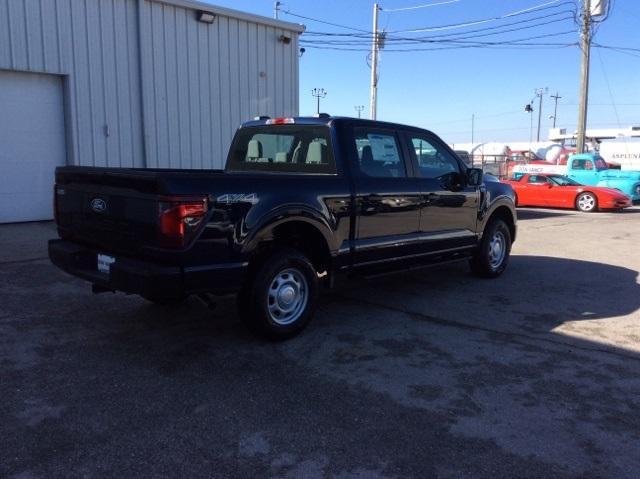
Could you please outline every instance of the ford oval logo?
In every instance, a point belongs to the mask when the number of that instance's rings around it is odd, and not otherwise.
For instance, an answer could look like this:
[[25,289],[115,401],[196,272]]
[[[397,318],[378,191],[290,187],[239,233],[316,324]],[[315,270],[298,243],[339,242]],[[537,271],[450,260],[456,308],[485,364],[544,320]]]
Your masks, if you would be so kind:
[[103,199],[99,198],[93,198],[90,203],[91,209],[96,212],[99,213],[105,212],[107,208],[107,204]]

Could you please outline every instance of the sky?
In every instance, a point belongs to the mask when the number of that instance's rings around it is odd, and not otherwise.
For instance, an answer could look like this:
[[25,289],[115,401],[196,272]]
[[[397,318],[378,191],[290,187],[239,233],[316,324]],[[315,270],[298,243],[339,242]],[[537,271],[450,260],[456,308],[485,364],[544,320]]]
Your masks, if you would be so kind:
[[[414,125],[432,130],[449,143],[471,142],[472,114],[475,118],[473,132],[475,142],[529,141],[537,136],[538,106],[535,90],[549,88],[543,96],[540,137],[544,141],[553,122],[553,94],[559,94],[556,126],[572,132],[577,126],[581,53],[578,45],[560,46],[579,42],[579,29],[571,13],[583,5],[579,0],[380,0],[379,28],[387,31],[389,37],[412,38],[439,35],[438,40],[464,37],[462,42],[496,42],[494,47],[433,49],[451,46],[451,43],[400,45],[388,40],[379,58],[378,119]],[[364,105],[363,117],[369,115],[370,70],[366,51],[349,51],[345,48],[368,49],[366,39],[350,36],[316,35],[312,32],[354,34],[372,31],[373,0],[286,0],[281,8],[280,19],[306,25],[306,31],[299,40],[306,50],[300,59],[300,115],[315,114],[315,100],[310,93],[313,88],[324,88],[328,94],[321,101],[321,111],[334,115],[357,116],[355,106]],[[598,26],[593,41],[601,45],[639,49],[620,51],[607,48],[591,48],[588,128],[622,128],[640,124],[640,4],[637,0],[614,0],[607,19]],[[209,3],[272,17],[274,4],[273,0],[216,0]],[[516,47],[503,43],[521,39],[526,43],[551,43],[555,45],[528,45]],[[492,19],[537,6],[541,9],[496,20]],[[342,28],[293,15],[299,15],[351,28]],[[534,99],[533,114],[527,113],[523,107]],[[482,35],[493,34],[468,40],[470,35]],[[391,51],[399,49],[413,49],[408,52]],[[312,46],[330,47],[335,49],[319,49]],[[350,43],[312,43],[317,41]]]

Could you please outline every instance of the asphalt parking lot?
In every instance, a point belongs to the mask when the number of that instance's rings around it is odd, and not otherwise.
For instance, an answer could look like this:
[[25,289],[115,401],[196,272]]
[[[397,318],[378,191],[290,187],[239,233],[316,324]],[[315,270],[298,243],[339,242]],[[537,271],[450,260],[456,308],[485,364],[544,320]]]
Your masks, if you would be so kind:
[[55,234],[52,223],[0,226],[0,477],[187,477],[191,478],[324,477],[355,478],[404,477],[638,477],[640,469],[640,206],[621,213],[579,214],[573,211],[520,210],[519,234],[508,271],[498,280],[477,280],[462,263],[353,285],[326,295],[316,319],[302,336],[282,344],[263,343],[249,335],[236,319],[233,300],[223,299],[213,313],[195,299],[178,307],[162,308],[125,295],[92,295],[89,286],[55,269],[46,259],[45,240]]

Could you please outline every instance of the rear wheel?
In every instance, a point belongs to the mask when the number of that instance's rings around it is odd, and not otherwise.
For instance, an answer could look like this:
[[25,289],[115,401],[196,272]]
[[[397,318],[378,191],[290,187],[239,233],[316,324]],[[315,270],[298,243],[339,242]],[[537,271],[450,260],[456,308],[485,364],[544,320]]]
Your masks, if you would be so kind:
[[304,255],[295,249],[288,248],[279,251],[268,258],[256,270],[238,297],[238,309],[241,318],[251,331],[273,340],[284,340],[299,334],[307,325],[314,315],[319,287],[317,274],[313,265]]
[[480,246],[474,257],[470,261],[471,268],[473,273],[479,276],[487,278],[494,278],[502,274],[506,268],[508,263],[511,247],[511,233],[506,223],[502,220],[497,218],[490,221],[485,229]]
[[582,192],[576,199],[576,207],[579,211],[586,212],[593,212],[598,210],[597,199],[594,193],[588,192]]

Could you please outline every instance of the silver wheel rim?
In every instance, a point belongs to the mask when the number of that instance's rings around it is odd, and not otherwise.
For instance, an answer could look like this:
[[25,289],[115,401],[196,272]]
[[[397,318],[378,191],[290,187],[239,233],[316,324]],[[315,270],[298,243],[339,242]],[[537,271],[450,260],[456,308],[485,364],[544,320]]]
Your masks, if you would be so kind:
[[489,245],[489,264],[492,269],[497,269],[501,265],[504,260],[506,253],[506,241],[504,235],[501,231],[496,231],[491,238]]
[[280,272],[275,276],[270,285],[267,297],[267,307],[271,320],[277,324],[282,326],[291,324],[300,318],[306,307],[308,299],[308,287],[307,282],[303,274],[298,270],[294,268],[288,268]]
[[590,194],[585,194],[580,196],[578,200],[578,205],[581,210],[586,211],[591,211],[595,206],[595,201],[596,201],[594,196]]

